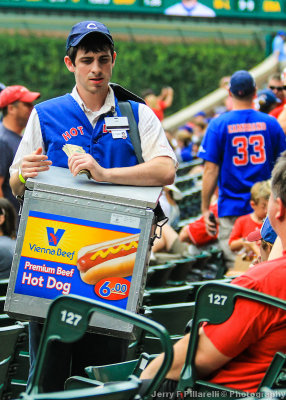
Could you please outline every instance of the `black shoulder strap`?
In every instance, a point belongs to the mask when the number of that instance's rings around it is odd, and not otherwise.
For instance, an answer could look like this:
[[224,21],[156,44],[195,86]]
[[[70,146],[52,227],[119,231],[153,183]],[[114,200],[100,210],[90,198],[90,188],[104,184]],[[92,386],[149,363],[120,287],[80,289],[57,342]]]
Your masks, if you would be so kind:
[[118,84],[114,83],[110,83],[109,85],[113,90],[115,95],[119,101],[126,101],[131,100],[136,101],[136,102],[145,104],[145,102],[142,98],[130,91],[124,88]]
[[[139,164],[144,162],[142,155],[142,152],[140,136],[138,126],[136,122],[130,102],[127,100],[133,100],[145,104],[144,100],[123,88],[119,85],[115,84],[111,84],[112,89],[113,89],[115,94],[118,99],[118,104],[122,115],[127,116],[129,123],[129,135]],[[156,223],[160,228],[160,233],[159,237],[161,237],[161,228],[168,220],[163,211],[159,201],[154,211],[156,218]],[[154,238],[158,237],[155,233]]]
[[131,105],[128,101],[119,101],[118,104],[122,115],[127,116],[129,124],[129,133],[130,139],[134,148],[135,153],[139,164],[144,162],[142,155],[142,153],[141,142],[138,127],[138,126],[135,119]]

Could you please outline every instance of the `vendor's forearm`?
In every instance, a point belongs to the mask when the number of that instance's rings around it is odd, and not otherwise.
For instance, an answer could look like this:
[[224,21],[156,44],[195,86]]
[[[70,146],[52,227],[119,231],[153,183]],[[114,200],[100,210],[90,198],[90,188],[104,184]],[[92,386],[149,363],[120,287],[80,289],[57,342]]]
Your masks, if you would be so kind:
[[16,196],[21,196],[24,194],[25,188],[25,184],[20,181],[18,173],[14,173],[10,178],[10,184],[12,191],[15,197]]
[[157,157],[149,161],[132,167],[114,168],[105,170],[105,175],[106,181],[117,184],[121,184],[139,186],[163,186],[171,184],[174,182],[175,174],[175,168],[174,163],[172,159],[168,157]]

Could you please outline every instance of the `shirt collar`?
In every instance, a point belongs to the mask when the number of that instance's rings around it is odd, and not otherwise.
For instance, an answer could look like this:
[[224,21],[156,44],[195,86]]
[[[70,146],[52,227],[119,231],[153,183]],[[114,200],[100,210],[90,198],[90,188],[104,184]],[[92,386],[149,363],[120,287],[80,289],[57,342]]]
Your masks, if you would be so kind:
[[74,86],[71,95],[74,98],[85,113],[85,114],[94,113],[98,114],[99,115],[107,113],[110,111],[113,112],[115,111],[115,100],[114,93],[113,89],[109,86],[109,88],[107,96],[103,105],[99,111],[93,111],[89,109],[81,98],[77,90],[76,86]]

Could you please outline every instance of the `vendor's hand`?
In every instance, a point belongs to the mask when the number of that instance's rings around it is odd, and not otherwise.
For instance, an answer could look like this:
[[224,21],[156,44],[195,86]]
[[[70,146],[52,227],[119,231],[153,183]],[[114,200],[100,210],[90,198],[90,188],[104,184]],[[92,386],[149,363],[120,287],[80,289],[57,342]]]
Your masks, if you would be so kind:
[[75,176],[82,170],[88,170],[95,181],[100,182],[105,181],[105,169],[98,164],[97,162],[90,154],[86,153],[82,154],[78,153],[74,153],[68,160],[68,166],[72,174]]
[[210,215],[210,211],[208,210],[204,212],[203,211],[203,215],[206,226],[207,233],[211,236],[215,236],[217,232],[217,227],[218,221],[216,218],[216,223],[213,222],[209,219]]
[[24,157],[21,164],[21,173],[22,177],[26,180],[29,178],[35,177],[37,176],[39,172],[41,172],[49,170],[50,165],[52,165],[52,161],[48,160],[48,156],[43,154],[42,153],[42,149],[40,146],[38,149],[31,154]]

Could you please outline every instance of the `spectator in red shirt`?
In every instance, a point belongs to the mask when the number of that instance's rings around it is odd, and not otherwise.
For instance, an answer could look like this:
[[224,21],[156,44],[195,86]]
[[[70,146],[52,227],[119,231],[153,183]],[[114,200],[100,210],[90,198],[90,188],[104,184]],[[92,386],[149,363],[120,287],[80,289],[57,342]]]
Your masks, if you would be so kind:
[[173,101],[173,96],[174,92],[172,88],[170,87],[164,87],[161,91],[160,95],[158,96],[157,97],[152,89],[146,89],[142,94],[143,98],[147,105],[151,108],[161,122],[164,118],[164,110],[172,105]]
[[259,253],[259,249],[255,242],[251,242],[247,241],[247,236],[252,232],[256,230],[260,231],[263,221],[266,218],[268,201],[270,196],[270,184],[269,180],[255,183],[251,189],[251,197],[250,204],[253,209],[252,213],[239,217],[235,222],[229,240],[229,246],[232,251],[237,252],[243,249],[247,252],[254,252],[258,257]]

